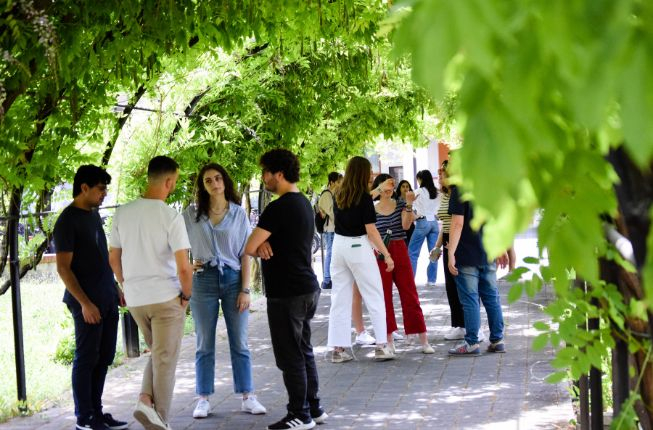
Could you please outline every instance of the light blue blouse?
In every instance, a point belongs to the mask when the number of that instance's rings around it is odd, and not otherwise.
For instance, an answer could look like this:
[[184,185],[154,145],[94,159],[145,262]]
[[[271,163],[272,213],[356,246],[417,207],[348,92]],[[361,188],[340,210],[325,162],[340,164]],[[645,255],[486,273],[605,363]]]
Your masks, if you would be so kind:
[[225,265],[234,270],[241,270],[241,258],[244,253],[245,244],[251,232],[249,221],[243,208],[229,201],[229,211],[218,225],[212,225],[209,217],[203,214],[196,223],[197,208],[195,204],[190,205],[187,209],[182,212],[191,245],[193,258],[204,261],[212,266],[217,266],[221,272]]

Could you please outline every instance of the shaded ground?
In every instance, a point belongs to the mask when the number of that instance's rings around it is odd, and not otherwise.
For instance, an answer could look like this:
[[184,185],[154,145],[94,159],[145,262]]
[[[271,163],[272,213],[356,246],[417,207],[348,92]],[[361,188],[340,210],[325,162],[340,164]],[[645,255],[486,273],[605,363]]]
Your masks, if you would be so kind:
[[[313,342],[317,353],[323,404],[331,418],[321,429],[451,429],[455,428],[538,429],[566,428],[573,417],[572,407],[565,384],[551,385],[542,381],[552,370],[548,364],[554,355],[550,349],[534,352],[529,344],[537,333],[532,327],[533,321],[545,319],[540,308],[553,298],[553,292],[546,288],[532,300],[522,300],[509,306],[505,299],[509,286],[502,283],[500,287],[503,298],[508,353],[467,357],[449,357],[446,352],[454,344],[443,339],[449,320],[449,311],[443,285],[428,289],[418,273],[419,291],[431,341],[437,353],[431,355],[423,355],[418,347],[397,342],[397,360],[381,363],[372,362],[372,348],[354,348],[358,361],[334,365],[327,360],[326,342],[330,297],[327,290],[323,295],[313,325]],[[171,424],[174,429],[260,429],[284,416],[287,399],[280,372],[275,368],[263,299],[254,304],[250,325],[250,342],[254,367],[254,378],[259,399],[268,409],[268,415],[253,416],[240,412],[240,400],[233,393],[227,343],[223,320],[219,322],[216,386],[216,393],[211,399],[213,414],[203,420],[194,420],[191,416],[195,401],[194,386],[194,336],[186,336],[178,369]],[[131,420],[130,428],[142,428],[130,415],[139,389],[141,373],[145,360],[141,356],[110,372],[104,397],[105,409],[120,418]],[[73,429],[74,423],[72,402],[69,397],[63,404],[28,418],[18,418],[0,425],[0,429]],[[525,240],[516,244],[519,256],[532,255],[534,242]],[[426,263],[423,255],[420,268]]]

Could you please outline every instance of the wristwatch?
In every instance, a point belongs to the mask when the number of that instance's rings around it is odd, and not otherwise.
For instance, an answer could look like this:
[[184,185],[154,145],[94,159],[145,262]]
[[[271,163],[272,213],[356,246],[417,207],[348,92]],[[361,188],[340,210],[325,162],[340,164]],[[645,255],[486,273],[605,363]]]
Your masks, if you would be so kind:
[[178,297],[185,301],[190,301],[191,297],[191,295],[186,296],[183,292],[180,292]]
[[246,289],[241,289],[241,291],[239,292],[246,294],[250,294],[250,289],[248,288],[244,288]]

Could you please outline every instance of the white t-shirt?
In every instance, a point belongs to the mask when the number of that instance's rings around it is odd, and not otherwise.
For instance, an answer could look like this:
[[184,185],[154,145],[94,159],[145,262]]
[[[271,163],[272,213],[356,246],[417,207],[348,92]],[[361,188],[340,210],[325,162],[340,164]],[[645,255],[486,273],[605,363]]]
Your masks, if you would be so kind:
[[183,218],[178,212],[160,200],[140,198],[117,209],[114,216],[110,244],[111,248],[122,248],[121,258],[124,281],[123,285],[126,303],[131,307],[167,302],[179,295],[180,287],[174,253],[179,250],[191,249]]
[[435,199],[430,199],[429,193],[426,188],[418,188],[414,193],[416,197],[415,201],[413,203],[413,209],[416,214],[418,218],[424,216],[427,221],[434,221],[436,218],[436,214],[438,210],[440,202],[440,193]]

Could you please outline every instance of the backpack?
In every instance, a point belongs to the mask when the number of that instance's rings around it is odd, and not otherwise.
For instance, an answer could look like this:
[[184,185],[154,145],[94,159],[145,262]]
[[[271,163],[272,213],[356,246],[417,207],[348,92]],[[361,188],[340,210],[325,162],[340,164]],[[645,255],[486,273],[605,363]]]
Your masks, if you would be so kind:
[[323,217],[319,208],[319,201],[322,195],[326,192],[331,193],[329,190],[324,190],[320,195],[314,207],[315,228],[317,232],[321,234],[324,233],[324,227],[329,218],[329,215],[326,215]]

